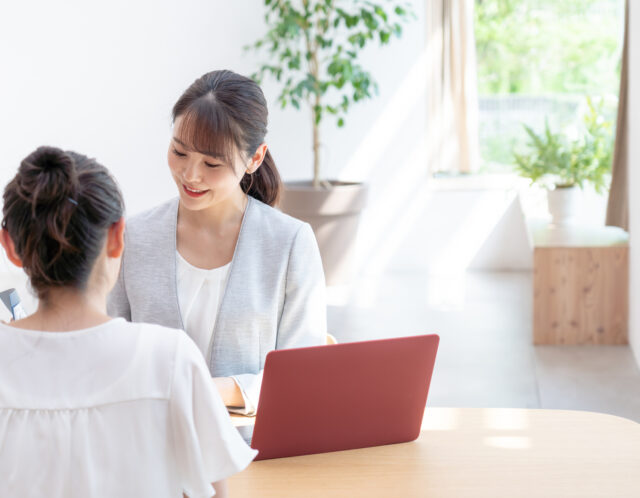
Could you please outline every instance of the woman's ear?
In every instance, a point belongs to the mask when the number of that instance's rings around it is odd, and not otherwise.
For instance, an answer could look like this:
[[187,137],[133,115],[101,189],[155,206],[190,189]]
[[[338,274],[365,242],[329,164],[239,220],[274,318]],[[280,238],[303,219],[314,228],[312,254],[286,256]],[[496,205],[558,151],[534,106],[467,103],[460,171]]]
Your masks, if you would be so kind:
[[267,143],[262,143],[256,150],[256,151],[249,161],[246,171],[247,174],[251,174],[255,172],[261,165],[267,152],[268,148]]
[[21,260],[17,254],[15,248],[15,246],[7,230],[3,228],[0,232],[0,243],[4,249],[6,253],[9,260],[15,265],[21,268],[23,265]]
[[114,223],[109,227],[107,237],[107,256],[113,258],[118,258],[121,256],[124,249],[124,241],[125,221],[123,216],[118,221]]

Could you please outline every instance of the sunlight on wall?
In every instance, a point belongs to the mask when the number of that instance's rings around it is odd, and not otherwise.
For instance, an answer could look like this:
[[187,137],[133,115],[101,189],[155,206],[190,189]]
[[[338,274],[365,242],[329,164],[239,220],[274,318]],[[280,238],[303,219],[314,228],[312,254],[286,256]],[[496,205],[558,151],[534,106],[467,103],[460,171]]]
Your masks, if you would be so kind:
[[[408,233],[420,226],[420,218],[429,199],[429,194],[426,184],[418,185],[417,190],[414,185],[398,180],[391,183],[385,198],[385,202],[371,206],[368,217],[376,222],[364,227],[360,235],[360,242],[368,252],[365,257],[359,259],[361,270],[366,269],[367,273],[379,274],[384,272]],[[406,166],[410,166],[410,160]]]
[[505,208],[505,201],[490,191],[480,193],[476,201],[460,224],[451,227],[452,231],[451,237],[437,258],[433,266],[435,272],[448,274],[465,271],[495,226]]
[[[428,68],[426,49],[420,54],[395,92],[339,175],[341,179],[371,178],[371,198],[365,213],[359,236],[359,254],[357,271],[367,270],[377,273],[384,271],[407,231],[414,229],[426,200],[426,191],[424,186],[427,182],[426,153],[426,134],[420,133],[419,138],[409,151],[394,151],[394,138],[403,128],[411,113],[415,111],[416,102],[421,102],[425,91]],[[380,158],[391,150],[391,157],[406,157],[401,163],[381,164]]]
[[[393,95],[371,125],[366,129],[364,136],[346,164],[337,175],[340,180],[367,180],[371,190],[370,199],[364,213],[358,236],[358,248],[356,262],[356,273],[379,274],[383,273],[410,231],[420,224],[420,218],[429,197],[426,187],[428,179],[426,161],[426,134],[422,131],[408,150],[398,150],[397,138],[416,112],[416,103],[424,102],[428,69],[427,53],[425,49],[417,57]],[[333,289],[330,294],[333,301],[364,307],[372,306],[379,292],[379,282],[374,282],[353,295],[347,286]],[[387,162],[385,156],[394,158],[394,162]]]
[[402,82],[374,123],[372,123],[367,133],[350,159],[338,175],[339,179],[348,180],[369,178],[372,168],[376,165],[379,158],[388,147],[393,146],[392,140],[396,132],[401,129],[408,116],[415,108],[415,104],[425,93],[429,66],[426,48],[418,57]]

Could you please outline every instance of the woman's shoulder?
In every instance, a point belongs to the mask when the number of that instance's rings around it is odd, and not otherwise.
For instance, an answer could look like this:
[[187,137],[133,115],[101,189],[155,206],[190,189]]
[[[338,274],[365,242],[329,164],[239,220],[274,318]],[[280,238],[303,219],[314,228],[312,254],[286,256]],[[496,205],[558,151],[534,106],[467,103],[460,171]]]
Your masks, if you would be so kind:
[[[184,331],[155,324],[143,323],[131,324],[139,327],[138,346],[138,351],[144,353],[136,355],[139,359],[137,367],[142,372],[156,372],[155,377],[165,380],[164,385],[171,391],[176,378],[180,377],[184,380],[190,378],[195,371],[208,378],[210,374],[200,350],[191,337]],[[187,373],[187,377],[178,375],[177,372]]]
[[186,361],[192,363],[197,360],[198,355],[202,356],[197,347],[189,336],[183,330],[167,327],[162,325],[140,322],[128,322],[124,321],[118,323],[121,333],[126,336],[132,336],[132,340],[136,342],[138,351],[144,352],[137,357],[145,364],[152,369],[166,370],[167,366],[172,364],[176,361],[182,362]]
[[178,202],[178,198],[173,198],[167,201],[166,201],[161,204],[131,216],[126,219],[127,229],[131,231],[144,230],[148,230],[160,224],[170,223],[175,224],[177,214]]
[[[185,371],[206,369],[202,356],[190,337],[182,330],[151,323],[137,322],[128,322],[121,318],[112,320],[112,328],[109,335],[113,350],[119,349],[123,356],[126,351],[130,351],[130,359],[124,372],[119,381],[118,386],[126,386],[126,392],[133,393],[135,398],[150,397],[170,398],[177,370]],[[119,396],[124,391],[117,389],[115,393]]]
[[[177,217],[178,199],[174,198],[157,206],[127,218],[125,233],[127,250],[125,252],[130,255],[135,255],[136,259],[143,257],[147,258],[152,254],[164,254],[163,250],[173,247],[175,243],[175,233]],[[148,252],[153,249],[153,253]]]
[[131,322],[120,318],[112,320],[114,324],[124,336],[137,336],[137,340],[146,344],[148,348],[161,351],[163,350],[172,355],[177,346],[185,334],[182,330],[172,328],[157,324],[141,322]]

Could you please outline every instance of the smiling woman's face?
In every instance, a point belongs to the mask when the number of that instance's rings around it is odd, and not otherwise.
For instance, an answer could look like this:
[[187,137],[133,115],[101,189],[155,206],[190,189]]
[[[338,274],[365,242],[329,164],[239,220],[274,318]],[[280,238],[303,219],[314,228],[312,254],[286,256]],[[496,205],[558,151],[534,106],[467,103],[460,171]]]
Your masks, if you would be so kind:
[[246,166],[236,149],[233,155],[233,165],[223,158],[204,154],[197,151],[189,144],[180,139],[181,135],[180,128],[182,121],[182,117],[177,117],[174,123],[174,133],[168,149],[168,162],[173,178],[177,185],[182,203],[189,210],[202,210],[241,194],[240,182],[245,172]]

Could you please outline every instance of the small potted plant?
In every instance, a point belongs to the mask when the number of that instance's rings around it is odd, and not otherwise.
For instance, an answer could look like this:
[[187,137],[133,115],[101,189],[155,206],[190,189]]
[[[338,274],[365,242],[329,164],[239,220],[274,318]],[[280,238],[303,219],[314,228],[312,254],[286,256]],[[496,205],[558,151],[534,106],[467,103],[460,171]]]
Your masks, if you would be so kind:
[[543,134],[538,134],[528,126],[523,125],[529,138],[527,153],[522,154],[514,153],[516,171],[522,176],[530,179],[531,183],[541,185],[547,189],[547,199],[553,225],[560,226],[570,224],[578,211],[578,189],[583,188],[586,183],[591,183],[599,194],[607,188],[612,163],[613,147],[613,123],[602,116],[602,103],[596,108],[591,100],[587,98],[587,111],[583,118],[583,123],[578,137],[570,140],[566,133],[552,133],[547,120]]
[[310,223],[318,241],[328,284],[345,281],[350,273],[351,262],[359,218],[366,201],[366,186],[356,182],[343,182],[324,178],[321,172],[321,123],[327,118],[332,118],[338,127],[343,127],[347,113],[353,104],[372,97],[372,92],[377,92],[377,86],[370,73],[358,63],[360,51],[373,42],[385,45],[395,36],[401,36],[402,24],[413,15],[406,7],[385,1],[378,3],[366,0],[303,0],[294,2],[286,0],[265,0],[266,11],[265,18],[268,28],[266,35],[247,48],[266,51],[268,62],[262,65],[252,77],[259,82],[268,75],[280,83],[279,103],[284,108],[291,106],[298,109],[305,105],[310,109],[310,133],[312,137],[313,161],[313,176],[310,182],[286,182],[280,208],[285,212]]

